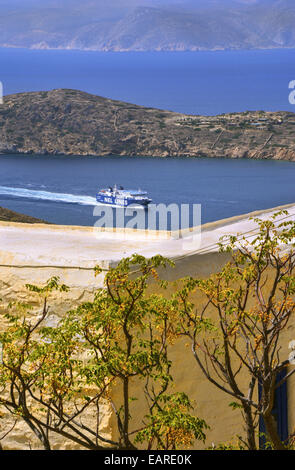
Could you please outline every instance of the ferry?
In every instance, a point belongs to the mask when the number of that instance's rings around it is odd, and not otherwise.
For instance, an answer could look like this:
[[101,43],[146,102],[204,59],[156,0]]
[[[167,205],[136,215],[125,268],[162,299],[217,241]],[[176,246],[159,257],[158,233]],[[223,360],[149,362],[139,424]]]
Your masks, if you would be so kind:
[[102,189],[97,193],[96,198],[97,202],[104,205],[109,205],[121,207],[127,207],[133,205],[137,205],[147,207],[152,201],[148,196],[147,192],[139,190],[129,190],[125,189],[121,186],[117,187],[116,184],[114,187],[110,187],[106,189]]

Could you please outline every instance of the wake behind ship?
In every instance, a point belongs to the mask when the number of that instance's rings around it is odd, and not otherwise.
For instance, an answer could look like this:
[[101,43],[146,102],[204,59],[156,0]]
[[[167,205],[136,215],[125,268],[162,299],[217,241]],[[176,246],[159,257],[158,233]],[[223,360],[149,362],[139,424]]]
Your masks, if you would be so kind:
[[146,207],[152,201],[148,196],[147,192],[139,190],[125,190],[121,185],[118,189],[116,185],[114,187],[110,187],[107,189],[102,189],[97,193],[96,198],[97,202],[101,204],[117,206],[122,207],[127,207],[133,205],[138,205]]

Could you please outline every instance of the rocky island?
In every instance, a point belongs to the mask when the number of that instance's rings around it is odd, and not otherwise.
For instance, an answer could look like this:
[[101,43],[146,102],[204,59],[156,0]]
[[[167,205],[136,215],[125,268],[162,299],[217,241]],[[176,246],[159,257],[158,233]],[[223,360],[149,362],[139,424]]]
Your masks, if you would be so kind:
[[213,157],[271,159],[295,161],[295,145],[294,140],[295,114],[290,112],[275,112],[253,111],[212,116],[188,115],[140,106],[93,95],[78,90],[58,89],[53,91],[28,92],[5,96],[3,104],[0,108],[0,153],[4,154],[11,153],[51,155],[92,155],[97,156],[118,155],[172,157],[178,156],[197,157]]

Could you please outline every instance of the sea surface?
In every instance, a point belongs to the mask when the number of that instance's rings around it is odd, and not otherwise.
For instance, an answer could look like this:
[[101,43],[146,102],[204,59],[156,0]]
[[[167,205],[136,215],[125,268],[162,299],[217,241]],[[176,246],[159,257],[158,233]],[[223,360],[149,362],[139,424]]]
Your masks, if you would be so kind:
[[8,48],[0,48],[0,80],[3,84],[4,94],[65,88],[78,89],[95,94],[136,104],[187,113],[209,115],[250,110],[295,110],[295,105],[290,104],[288,99],[290,91],[288,88],[290,81],[295,80],[295,49],[281,50],[190,52],[129,52],[123,53],[58,50],[32,50]]
[[59,224],[82,225],[92,226],[97,220],[94,211],[96,203],[95,196],[98,189],[117,183],[127,188],[142,189],[147,191],[155,204],[191,204],[201,204],[202,216],[202,223],[213,221],[253,211],[295,202],[295,163],[274,161],[216,159],[202,158],[100,157],[81,157],[2,155],[0,159],[0,206]]

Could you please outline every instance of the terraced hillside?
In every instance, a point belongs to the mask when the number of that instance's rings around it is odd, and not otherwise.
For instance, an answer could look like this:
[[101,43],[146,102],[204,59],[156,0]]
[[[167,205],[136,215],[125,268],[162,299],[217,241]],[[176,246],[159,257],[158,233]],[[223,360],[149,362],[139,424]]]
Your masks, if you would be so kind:
[[239,158],[261,158],[295,160],[295,114],[288,112],[268,112],[258,111],[221,115],[212,117],[204,116],[191,116],[115,101],[75,90],[60,89],[51,91],[23,93],[6,96],[0,110],[0,152],[5,153],[85,155],[103,155],[157,156],[165,157],[174,156],[199,156]]

